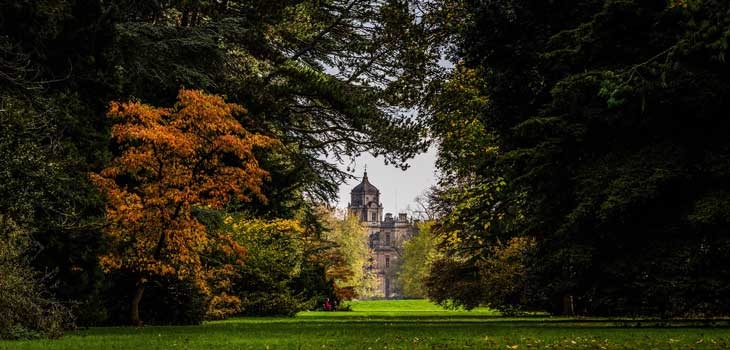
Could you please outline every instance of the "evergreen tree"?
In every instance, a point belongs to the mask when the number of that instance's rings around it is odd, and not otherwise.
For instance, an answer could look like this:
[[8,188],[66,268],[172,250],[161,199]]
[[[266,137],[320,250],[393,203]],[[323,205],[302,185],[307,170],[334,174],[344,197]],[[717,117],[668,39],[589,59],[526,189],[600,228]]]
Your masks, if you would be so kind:
[[[454,159],[441,157],[440,166],[464,169],[457,177],[470,185],[458,191],[446,186],[440,202],[469,210],[458,210],[446,220],[445,233],[461,228],[452,223],[468,223],[466,247],[476,256],[488,256],[490,251],[480,248],[500,238],[527,235],[537,238],[537,248],[528,265],[528,305],[561,313],[561,300],[574,300],[573,311],[590,314],[628,315],[633,314],[675,315],[727,313],[728,249],[729,238],[723,226],[728,220],[728,140],[728,67],[725,61],[730,5],[721,1],[514,1],[465,1],[469,14],[455,40],[464,66],[477,74],[476,94],[485,100],[475,116],[486,144],[470,157]],[[459,108],[456,113],[446,113],[436,124],[464,122]],[[446,143],[442,153],[475,152],[470,148]]]

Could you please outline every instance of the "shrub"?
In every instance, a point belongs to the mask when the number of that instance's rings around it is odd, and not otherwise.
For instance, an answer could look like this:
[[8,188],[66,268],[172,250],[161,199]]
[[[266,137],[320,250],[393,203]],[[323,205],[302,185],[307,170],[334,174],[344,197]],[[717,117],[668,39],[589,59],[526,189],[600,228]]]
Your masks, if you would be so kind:
[[486,305],[499,311],[506,315],[518,315],[523,313],[527,304],[526,294],[527,282],[527,268],[525,264],[526,254],[536,246],[534,239],[523,237],[515,237],[505,243],[497,242],[489,248],[489,256],[485,259],[476,259],[472,260],[448,256],[436,260],[432,263],[430,273],[425,282],[429,298],[445,307],[462,307],[469,309],[482,305]]
[[72,318],[70,312],[56,301],[48,297],[43,286],[43,278],[29,266],[29,256],[35,247],[27,232],[5,216],[0,215],[0,311],[0,339],[24,339],[44,337],[55,338],[60,337],[64,330],[72,326]]
[[314,308],[314,301],[310,300],[304,300],[300,297],[286,293],[275,293],[257,292],[243,295],[241,299],[241,305],[243,309],[242,315],[253,316],[285,316],[292,317],[299,311]]
[[484,303],[508,316],[514,316],[522,314],[527,303],[526,295],[527,277],[527,268],[525,264],[525,255],[535,247],[535,240],[528,237],[513,237],[506,244],[499,242],[491,247],[491,254],[489,258],[479,262],[478,265],[480,272]]

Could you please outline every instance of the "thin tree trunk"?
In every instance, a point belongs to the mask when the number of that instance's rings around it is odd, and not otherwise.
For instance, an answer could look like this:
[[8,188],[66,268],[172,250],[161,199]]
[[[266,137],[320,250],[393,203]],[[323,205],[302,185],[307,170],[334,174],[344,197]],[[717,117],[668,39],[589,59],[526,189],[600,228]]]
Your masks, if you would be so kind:
[[199,14],[200,10],[197,7],[192,10],[192,11],[190,23],[190,27],[194,27],[198,25]]
[[572,295],[564,295],[563,300],[563,315],[568,316],[575,316],[574,299]]
[[182,10],[181,27],[187,27],[189,24],[189,18],[190,12],[188,8],[184,6]]
[[[137,326],[142,326],[144,322],[140,319],[139,310],[139,305],[143,296],[145,288],[145,279],[140,276],[137,280],[133,296],[130,307],[130,320],[132,325]],[[156,248],[153,255],[156,260],[159,260],[162,250],[165,245],[166,240],[166,236],[164,232],[160,234]],[[180,207],[178,205],[178,213]]]
[[139,305],[144,293],[145,287],[144,280],[140,278],[137,282],[135,289],[134,295],[131,302],[130,317],[131,324],[135,326],[139,326],[144,325],[139,315]]

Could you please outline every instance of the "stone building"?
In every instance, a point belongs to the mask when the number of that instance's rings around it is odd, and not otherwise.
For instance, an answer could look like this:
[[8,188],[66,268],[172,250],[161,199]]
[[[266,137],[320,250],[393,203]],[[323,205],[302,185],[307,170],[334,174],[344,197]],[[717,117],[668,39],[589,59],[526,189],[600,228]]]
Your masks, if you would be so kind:
[[370,183],[366,171],[361,182],[351,190],[351,200],[348,206],[348,213],[359,218],[361,225],[367,229],[368,243],[371,253],[371,259],[365,268],[377,275],[377,283],[372,297],[379,298],[397,298],[402,296],[398,287],[397,278],[398,261],[402,251],[403,243],[414,234],[416,229],[414,223],[408,218],[406,213],[399,213],[396,218],[390,213],[384,213],[383,206],[380,202],[380,191]]

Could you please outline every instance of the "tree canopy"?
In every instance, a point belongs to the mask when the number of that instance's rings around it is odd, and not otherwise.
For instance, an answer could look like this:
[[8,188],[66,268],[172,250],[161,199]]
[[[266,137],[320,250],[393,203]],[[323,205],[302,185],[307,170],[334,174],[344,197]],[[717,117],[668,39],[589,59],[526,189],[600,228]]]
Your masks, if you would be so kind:
[[[730,28],[730,5],[720,0],[583,0],[579,1],[477,0],[290,0],[98,1],[92,0],[0,1],[0,232],[15,241],[0,242],[0,252],[9,257],[3,268],[19,270],[18,305],[55,305],[47,292],[69,307],[81,324],[118,323],[120,313],[140,322],[139,303],[153,322],[188,323],[252,311],[293,313],[327,298],[348,298],[367,293],[369,276],[357,268],[367,256],[357,222],[335,220],[325,208],[349,174],[348,163],[364,152],[380,157],[393,166],[407,169],[409,160],[436,140],[440,183],[428,197],[433,224],[410,244],[405,263],[411,291],[425,286],[428,296],[442,303],[473,306],[485,303],[511,313],[529,309],[588,314],[686,316],[728,314],[730,171],[728,102],[730,74],[726,61]],[[27,319],[7,318],[9,327],[55,336],[57,323],[43,329],[30,314]],[[264,290],[276,290],[277,310],[263,308]],[[56,272],[52,279],[39,279],[34,269]],[[276,271],[276,280],[266,278],[263,265]]]
[[247,106],[250,118],[247,125],[255,131],[275,135],[287,145],[285,157],[299,169],[299,187],[315,198],[329,200],[336,194],[337,186],[347,175],[331,161],[345,161],[364,152],[383,156],[387,162],[406,168],[408,159],[425,150],[427,144],[422,121],[407,115],[407,108],[418,106],[427,80],[441,69],[436,63],[438,49],[424,38],[426,24],[418,21],[418,12],[407,2],[337,1],[294,1],[271,4],[265,1],[233,1],[159,2],[147,8],[118,5],[112,10],[120,18],[117,26],[118,44],[113,56],[124,94],[165,100],[183,84],[226,95],[230,101]]
[[[249,202],[253,195],[266,200],[261,191],[261,184],[268,173],[259,167],[254,152],[256,148],[271,148],[277,140],[245,130],[236,119],[236,115],[245,112],[241,106],[224,102],[222,98],[204,94],[199,91],[181,90],[175,108],[157,108],[139,103],[112,103],[109,112],[110,117],[119,121],[113,126],[111,134],[121,151],[100,173],[91,175],[93,181],[107,197],[107,226],[105,231],[111,246],[109,252],[101,256],[100,262],[105,269],[129,272],[135,277],[136,288],[131,307],[131,322],[140,325],[139,306],[147,281],[159,276],[175,276],[181,279],[204,280],[206,274],[201,254],[210,244],[210,237],[204,225],[193,214],[194,207],[221,208],[233,198]],[[234,244],[232,249],[244,249]]]
[[[170,272],[193,271],[197,260],[193,253],[191,262],[157,260],[142,269],[142,256],[154,256],[156,244],[127,249],[146,240],[125,241],[130,235],[170,230],[180,223],[197,241],[215,240],[220,230],[220,211],[262,220],[302,220],[313,215],[314,208],[333,201],[338,185],[351,174],[341,166],[363,152],[381,155],[392,165],[407,168],[407,161],[428,146],[423,118],[409,110],[424,105],[428,85],[442,71],[436,62],[441,52],[428,33],[435,24],[423,20],[424,9],[409,1],[159,1],[143,3],[132,1],[65,0],[22,2],[0,0],[0,153],[7,170],[0,175],[0,214],[31,233],[42,248],[29,262],[39,269],[59,271],[54,281],[47,281],[51,292],[72,308],[81,324],[116,323],[115,315],[129,312],[119,302],[134,278],[112,268],[125,266],[127,273],[163,273],[149,288],[150,307],[157,307],[152,322],[179,316],[183,323],[196,318],[161,310],[167,306],[181,311],[204,302],[205,292],[189,280],[176,280]],[[183,148],[201,145],[202,140],[182,136],[198,114],[186,113],[191,122],[175,132],[170,110],[159,106],[174,106],[180,89],[203,91],[245,108],[248,113],[234,113],[234,120],[252,136],[277,140],[277,147],[253,148],[245,161],[230,153],[203,165],[206,177],[256,159],[257,174],[246,178],[251,183],[233,181],[234,173],[226,173],[230,181],[200,183],[182,169],[203,155]],[[159,191],[152,204],[172,208],[161,224],[142,226],[140,217],[151,223],[151,211],[139,217],[122,215],[115,208],[142,203],[155,190]],[[136,105],[152,119],[134,121],[124,132],[114,119],[125,113],[124,108],[108,113],[110,101],[117,101],[116,107]],[[158,160],[179,162],[165,165],[165,173],[149,166],[139,167],[151,153],[157,152]],[[328,273],[321,260],[308,267],[313,282]],[[322,238],[323,224],[306,225],[310,237]],[[197,125],[214,129],[232,123],[218,119]],[[139,127],[156,118],[160,122],[142,135]],[[92,185],[88,173],[101,174]],[[175,240],[165,238],[165,246],[172,249]],[[176,215],[176,204],[185,209],[184,215]],[[137,132],[134,141],[121,140]],[[177,248],[200,249],[180,243]],[[205,307],[192,307],[195,315]]]
[[[569,2],[491,1],[465,1],[465,23],[454,39],[460,64],[440,92],[446,98],[435,104],[435,130],[446,139],[440,150],[440,168],[460,182],[455,186],[444,183],[439,203],[454,210],[445,215],[443,231],[464,237],[457,244],[470,257],[489,256],[488,243],[523,235],[537,238],[537,246],[528,256],[527,306],[561,312],[564,296],[575,296],[575,311],[590,314],[637,314],[678,315],[725,312],[726,303],[719,293],[726,289],[727,236],[722,226],[726,219],[728,160],[726,104],[728,67],[725,62],[728,4],[718,1],[640,1],[610,0]],[[460,86],[457,97],[474,103],[453,104],[454,85]],[[465,143],[452,143],[457,132],[465,134]],[[459,132],[448,129],[453,125],[466,125]]]

